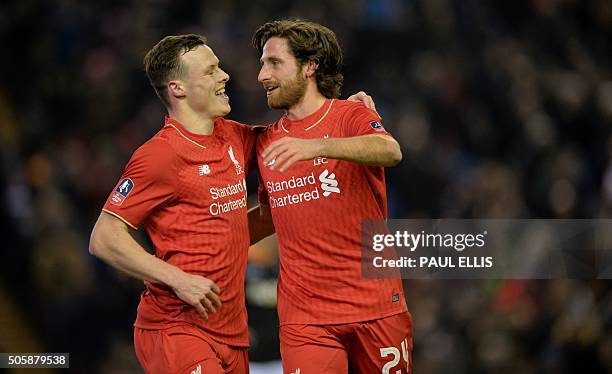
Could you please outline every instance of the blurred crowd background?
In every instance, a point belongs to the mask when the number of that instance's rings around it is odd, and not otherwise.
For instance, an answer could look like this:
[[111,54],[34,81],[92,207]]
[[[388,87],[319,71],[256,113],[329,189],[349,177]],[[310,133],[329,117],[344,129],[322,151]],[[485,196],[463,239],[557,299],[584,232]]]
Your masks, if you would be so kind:
[[[477,0],[205,1],[43,1],[21,0],[0,3],[0,228],[3,240],[0,267],[0,352],[71,352],[71,372],[104,373],[140,372],[132,347],[132,328],[142,283],[119,273],[87,254],[89,234],[102,206],[133,151],[161,127],[164,110],[144,76],[141,60],[147,50],[166,34],[203,33],[231,78],[228,87],[233,119],[250,124],[270,123],[282,113],[268,111],[263,89],[256,80],[260,58],[250,44],[251,33],[269,19],[296,16],[325,24],[337,33],[345,53],[343,98],[362,89],[374,97],[385,126],[402,145],[404,161],[387,172],[390,218],[606,218],[612,214],[612,2],[608,0],[526,0],[491,2]],[[405,282],[407,301],[414,317],[415,373],[612,373],[612,283],[608,280],[534,280],[442,281],[420,280]],[[247,284],[253,362],[279,360],[275,300],[276,259],[273,239],[254,249]],[[256,191],[256,177],[249,180],[250,191]]]

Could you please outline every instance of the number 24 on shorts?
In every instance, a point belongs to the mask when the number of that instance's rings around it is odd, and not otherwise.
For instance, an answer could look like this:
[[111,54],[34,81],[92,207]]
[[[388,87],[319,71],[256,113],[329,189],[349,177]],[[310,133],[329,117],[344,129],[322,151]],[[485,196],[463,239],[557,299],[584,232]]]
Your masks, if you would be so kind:
[[[382,374],[389,374],[391,369],[397,365],[400,360],[400,352],[398,348],[394,347],[387,347],[383,348],[380,348],[380,353],[382,358],[392,355],[393,356],[392,360],[388,362],[383,366],[382,370]],[[409,368],[409,354],[408,350],[409,348],[408,344],[408,340],[406,337],[401,343],[402,357],[406,364],[406,368]],[[401,374],[401,370],[397,370],[394,374]]]

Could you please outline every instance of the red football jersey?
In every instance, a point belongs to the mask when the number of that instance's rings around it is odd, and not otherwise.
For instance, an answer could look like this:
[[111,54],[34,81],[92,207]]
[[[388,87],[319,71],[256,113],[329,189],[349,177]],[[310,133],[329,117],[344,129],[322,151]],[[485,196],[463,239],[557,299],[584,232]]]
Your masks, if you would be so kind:
[[349,137],[371,134],[388,134],[383,128],[379,117],[360,103],[340,100],[326,100],[319,110],[302,120],[292,121],[285,116],[267,128],[257,141],[257,153],[260,175],[259,199],[261,203],[270,205],[279,245],[280,269],[278,288],[278,308],[281,324],[339,324],[371,320],[407,311],[400,279],[362,279],[361,274],[361,227],[363,219],[385,219],[387,214],[384,168],[325,158],[298,162],[283,173],[263,165],[262,152],[272,142],[287,136],[301,138]]
[[213,135],[202,135],[190,133],[177,121],[166,116],[165,126],[134,153],[115,189],[108,198],[103,210],[121,219],[135,230],[143,223],[152,241],[157,257],[188,272],[211,279],[221,288],[222,307],[206,321],[197,313],[196,309],[180,300],[167,285],[148,283],[140,301],[135,326],[144,329],[162,329],[181,322],[187,322],[201,327],[215,339],[223,343],[236,346],[248,346],[247,319],[244,298],[244,280],[249,242],[245,174],[251,162],[255,141],[254,128],[221,118],[215,121]]

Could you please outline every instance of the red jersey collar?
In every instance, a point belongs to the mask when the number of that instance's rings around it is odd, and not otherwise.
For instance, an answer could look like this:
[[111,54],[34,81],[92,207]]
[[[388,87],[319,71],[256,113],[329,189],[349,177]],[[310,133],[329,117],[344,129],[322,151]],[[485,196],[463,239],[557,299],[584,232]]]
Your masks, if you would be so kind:
[[205,144],[210,142],[211,137],[214,136],[217,129],[217,123],[223,119],[217,118],[214,122],[213,134],[208,135],[200,134],[196,134],[189,131],[178,121],[172,118],[167,114],[164,119],[164,127],[171,127],[175,129],[179,134],[187,140],[203,148],[206,148]]
[[292,129],[303,129],[305,132],[313,128],[323,121],[330,111],[334,101],[334,99],[326,99],[319,109],[318,109],[313,113],[301,119],[295,120],[290,120],[286,114],[282,117],[280,121],[280,125],[283,130],[288,133]]

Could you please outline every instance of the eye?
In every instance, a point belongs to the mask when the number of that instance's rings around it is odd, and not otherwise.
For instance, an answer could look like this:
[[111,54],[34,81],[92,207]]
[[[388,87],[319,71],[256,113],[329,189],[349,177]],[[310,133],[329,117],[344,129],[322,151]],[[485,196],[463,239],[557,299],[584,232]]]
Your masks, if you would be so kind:
[[280,62],[278,59],[274,58],[270,58],[266,60],[262,60],[261,63],[262,67],[266,65],[268,65],[272,67],[276,67],[278,66]]
[[206,70],[205,75],[214,75],[216,71],[217,71],[219,67],[217,66],[212,66],[207,69],[209,70]]

